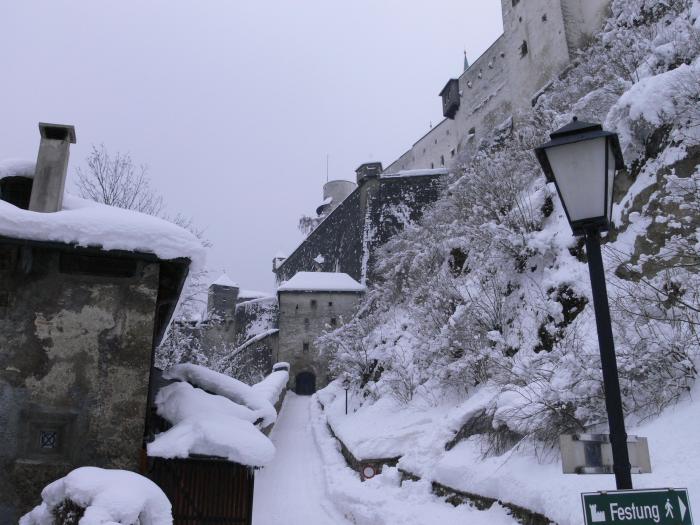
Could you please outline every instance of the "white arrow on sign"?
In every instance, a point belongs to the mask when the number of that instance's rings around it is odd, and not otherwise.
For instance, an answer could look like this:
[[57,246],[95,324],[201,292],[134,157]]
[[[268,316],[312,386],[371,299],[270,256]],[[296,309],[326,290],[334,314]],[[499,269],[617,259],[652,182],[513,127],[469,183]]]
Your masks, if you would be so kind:
[[679,496],[678,498],[679,506],[681,514],[681,520],[683,520],[685,516],[687,508]]

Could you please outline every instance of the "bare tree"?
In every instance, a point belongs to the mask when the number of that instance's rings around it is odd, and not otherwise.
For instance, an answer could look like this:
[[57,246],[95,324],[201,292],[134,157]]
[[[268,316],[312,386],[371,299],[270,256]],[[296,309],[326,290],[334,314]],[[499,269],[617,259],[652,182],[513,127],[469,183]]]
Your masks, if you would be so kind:
[[98,146],[93,145],[86,160],[87,168],[83,169],[79,167],[76,171],[78,178],[77,184],[82,197],[109,205],[157,216],[161,216],[164,206],[162,196],[152,189],[147,175],[148,169],[146,165],[136,166],[128,153],[122,153],[118,152],[113,156],[108,152],[103,143]]
[[[163,197],[150,184],[147,165],[143,164],[137,166],[129,154],[118,152],[112,156],[104,145],[92,145],[91,150],[86,159],[86,166],[77,168],[77,184],[80,194],[84,198],[109,205],[155,216],[173,223],[187,230],[197,237],[206,249],[212,244],[204,237],[204,231],[196,226],[191,218],[178,213],[174,216],[166,215]],[[176,318],[185,319],[196,318],[206,302],[205,294],[207,275],[206,269],[191,274],[183,291]]]

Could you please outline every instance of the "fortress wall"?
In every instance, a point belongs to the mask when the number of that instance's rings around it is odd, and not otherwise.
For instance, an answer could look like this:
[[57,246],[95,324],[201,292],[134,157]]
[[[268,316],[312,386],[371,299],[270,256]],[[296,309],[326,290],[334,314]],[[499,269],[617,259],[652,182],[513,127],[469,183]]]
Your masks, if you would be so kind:
[[[413,161],[411,166],[405,169],[426,168],[438,168],[447,164],[450,159],[450,150],[455,149],[458,141],[457,132],[455,128],[455,121],[448,119],[443,119],[440,123],[435,126],[425,135],[418,140],[412,147],[413,155]],[[444,159],[444,164],[441,160],[441,155]]]
[[[459,87],[462,94],[460,107],[455,117],[456,134],[459,138],[456,150],[457,154],[465,148],[473,148],[478,141],[510,116],[512,112],[511,95],[507,70],[506,39],[502,34],[459,79]],[[471,129],[475,130],[474,135],[470,136]]]
[[[569,50],[560,0],[538,0],[534,2],[520,0],[514,7],[511,0],[502,0],[504,32],[506,39],[506,51],[507,67],[511,89],[511,98],[514,110],[530,108],[533,96],[563,69],[570,61]],[[523,43],[527,43],[527,52],[524,56],[521,50]]]
[[[350,195],[335,209],[320,224],[279,267],[276,273],[278,282],[287,280],[294,276],[298,271],[312,271],[316,270],[334,272],[344,272],[360,282],[362,270],[362,262],[363,214],[366,182],[362,187],[357,189]],[[314,261],[321,254],[325,261],[321,263]]]
[[[600,28],[609,11],[610,0],[514,0],[501,0],[504,32],[459,78],[461,102],[454,120],[445,119],[418,140],[411,148],[384,171],[391,174],[401,170],[436,168],[442,165],[450,166],[464,149],[473,150],[482,138],[516,112],[531,107],[532,98],[569,64],[571,53],[584,46]],[[527,44],[527,53],[523,48],[523,43]]]

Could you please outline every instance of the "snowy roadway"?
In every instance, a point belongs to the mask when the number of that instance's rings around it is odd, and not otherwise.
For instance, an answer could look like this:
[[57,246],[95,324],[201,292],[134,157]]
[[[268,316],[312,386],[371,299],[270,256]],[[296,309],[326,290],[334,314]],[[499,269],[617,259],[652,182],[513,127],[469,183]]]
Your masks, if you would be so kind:
[[321,457],[312,432],[310,421],[310,411],[311,396],[298,396],[292,392],[288,392],[276,424],[271,434],[271,438],[276,448],[276,455],[272,463],[256,473],[253,512],[253,525],[303,524],[308,525],[342,525],[350,523],[340,516],[326,497],[326,488]]

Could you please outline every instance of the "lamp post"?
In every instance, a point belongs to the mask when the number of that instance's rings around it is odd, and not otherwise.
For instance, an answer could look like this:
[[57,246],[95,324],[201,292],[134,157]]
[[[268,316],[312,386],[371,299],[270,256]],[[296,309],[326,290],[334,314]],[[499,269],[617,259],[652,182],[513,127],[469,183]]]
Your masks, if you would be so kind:
[[605,398],[613,457],[613,469],[618,489],[632,489],[631,469],[627,446],[627,440],[611,324],[603,264],[600,246],[600,232],[609,230],[612,205],[613,182],[616,170],[624,168],[624,163],[617,135],[603,130],[600,124],[580,122],[574,117],[573,121],[550,135],[551,141],[535,149],[536,156],[549,182],[554,182],[573,232],[577,236],[584,235],[591,282],[603,376]]
[[345,391],[345,415],[349,414],[348,413],[348,389],[349,391],[351,381],[348,375],[345,375],[344,379],[342,384]]

